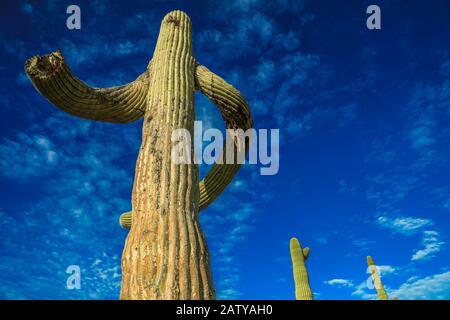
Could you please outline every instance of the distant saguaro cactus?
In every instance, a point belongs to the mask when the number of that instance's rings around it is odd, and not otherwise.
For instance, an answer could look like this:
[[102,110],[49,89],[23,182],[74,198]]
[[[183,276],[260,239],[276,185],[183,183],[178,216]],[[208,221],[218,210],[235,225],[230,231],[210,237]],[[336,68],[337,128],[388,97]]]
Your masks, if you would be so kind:
[[[198,213],[214,201],[231,181],[241,165],[237,164],[215,164],[203,180],[199,182],[197,164],[176,164],[171,161],[171,134],[176,129],[185,128],[193,135],[195,115],[194,106],[194,95],[196,90],[200,90],[220,109],[227,128],[247,130],[252,127],[252,120],[247,102],[241,93],[205,67],[198,64],[192,55],[192,32],[190,18],[182,11],[172,11],[164,17],[153,56],[145,72],[129,84],[108,88],[92,88],[73,75],[66,63],[61,52],[57,51],[45,56],[35,56],[26,62],[25,69],[36,89],[51,102],[64,111],[85,119],[124,124],[143,118],[142,143],[137,161],[132,196],[132,213],[124,216],[120,223],[124,226],[131,226],[122,256],[122,276],[121,299],[215,299],[215,291],[212,281],[208,249],[198,218]],[[193,159],[193,145],[190,150]]]
[[309,278],[307,270],[305,263],[309,255],[310,250],[308,247],[302,248],[297,238],[291,238],[290,243],[290,249],[293,268],[293,273],[295,285],[296,300],[313,300],[313,295],[310,286],[309,282]]
[[367,256],[367,261],[368,267],[372,277],[374,284],[379,300],[389,300],[389,298],[385,290],[377,267],[374,262],[374,261],[371,256]]

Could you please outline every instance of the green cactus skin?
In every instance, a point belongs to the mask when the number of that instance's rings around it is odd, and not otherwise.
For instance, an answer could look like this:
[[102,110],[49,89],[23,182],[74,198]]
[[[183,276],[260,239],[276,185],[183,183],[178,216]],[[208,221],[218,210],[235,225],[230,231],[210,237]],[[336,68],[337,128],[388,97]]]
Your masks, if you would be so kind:
[[367,262],[369,269],[370,273],[371,273],[375,288],[377,292],[378,298],[380,300],[389,300],[389,298],[385,290],[380,276],[373,259],[371,256],[367,256]]
[[119,222],[122,228],[129,229],[131,228],[132,220],[132,212],[130,211],[122,214],[121,215],[119,219]]
[[291,238],[290,243],[290,249],[293,268],[293,273],[295,285],[296,300],[313,300],[313,295],[310,286],[308,273],[306,267],[305,262],[309,255],[310,249],[307,247],[303,249],[302,248],[297,238]]
[[[184,12],[177,10],[167,14],[163,19],[153,56],[146,69],[135,81],[121,86],[108,88],[92,88],[76,77],[67,65],[61,52],[57,51],[48,55],[31,57],[25,64],[26,73],[36,89],[59,109],[78,117],[93,120],[124,124],[143,118],[142,143],[137,160],[132,195],[132,214],[127,213],[120,218],[121,226],[131,226],[122,255],[122,282],[120,298],[136,300],[155,299],[161,300],[215,299],[215,293],[210,266],[209,253],[204,235],[199,222],[199,211],[207,207],[221,194],[240,168],[240,164],[215,164],[201,182],[198,178],[198,166],[194,164],[176,164],[171,161],[171,137],[174,130],[184,128],[193,135],[195,117],[194,98],[196,89],[201,92],[221,111],[227,129],[241,129],[245,131],[253,126],[248,104],[239,91],[198,62],[193,55],[192,26],[189,18]],[[240,146],[239,141],[235,145],[235,150]]]

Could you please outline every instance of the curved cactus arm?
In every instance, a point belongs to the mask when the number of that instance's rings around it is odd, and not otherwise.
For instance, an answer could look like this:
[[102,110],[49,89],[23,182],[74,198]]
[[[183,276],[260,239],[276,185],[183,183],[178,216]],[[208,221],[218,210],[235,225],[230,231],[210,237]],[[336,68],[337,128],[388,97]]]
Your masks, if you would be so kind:
[[[252,128],[253,123],[249,107],[245,99],[239,91],[229,84],[226,81],[203,66],[197,64],[195,75],[197,88],[214,104],[218,107],[226,124],[227,129],[241,129],[245,132],[248,129]],[[231,181],[240,168],[240,164],[219,164],[215,163],[211,169],[205,177],[199,184],[200,192],[200,200],[199,209],[202,210],[212,203],[224,190]],[[235,150],[244,143],[241,140],[240,143],[235,143]],[[226,149],[224,145],[224,152],[221,156],[226,160],[225,151]],[[248,144],[244,144],[246,148],[245,152],[248,153]]]
[[302,249],[302,248],[297,238],[291,238],[290,243],[290,249],[293,267],[293,273],[295,285],[296,297],[297,300],[313,300],[313,295],[310,286],[308,273],[306,268],[305,261],[309,254],[309,248]]
[[367,262],[369,269],[370,273],[371,273],[375,288],[376,289],[379,300],[389,300],[389,298],[384,288],[380,275],[372,257],[371,256],[367,256]]
[[25,64],[25,71],[36,89],[51,102],[56,106],[62,110],[73,115],[86,119],[116,123],[128,123],[137,120],[143,116],[145,109],[146,90],[148,86],[148,73],[146,72],[139,77],[134,81],[128,84],[120,86],[107,88],[93,88],[89,86],[75,76],[65,62],[65,60],[60,50],[44,56],[35,56],[27,60]]
[[309,256],[310,249],[309,247],[305,247],[305,249],[304,247],[302,251],[304,258],[305,262]]

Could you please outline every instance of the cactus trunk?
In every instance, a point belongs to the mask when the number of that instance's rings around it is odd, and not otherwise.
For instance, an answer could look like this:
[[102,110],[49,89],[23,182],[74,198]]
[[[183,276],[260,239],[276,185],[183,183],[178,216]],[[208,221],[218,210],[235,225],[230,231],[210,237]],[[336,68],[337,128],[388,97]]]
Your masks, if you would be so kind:
[[367,256],[367,262],[370,273],[371,273],[375,288],[376,289],[379,300],[389,300],[389,298],[386,291],[385,291],[383,283],[382,283],[378,268],[377,267],[374,262],[373,258],[371,256]]
[[297,238],[291,238],[290,243],[290,247],[293,269],[293,273],[295,285],[295,292],[297,300],[313,300],[313,295],[310,286],[308,273],[306,267],[305,262],[309,255],[309,248],[302,248]]
[[147,107],[144,119],[141,147],[137,162],[132,199],[133,223],[127,238],[122,259],[122,270],[123,274],[121,294],[121,299],[211,299],[215,297],[206,242],[198,220],[199,206],[198,169],[196,165],[176,164],[171,161],[171,136],[174,129],[185,128],[193,135],[193,127],[195,118],[194,105],[195,81],[195,62],[192,56],[191,24],[186,15],[176,12],[165,17],[162,23],[158,40],[152,61]]

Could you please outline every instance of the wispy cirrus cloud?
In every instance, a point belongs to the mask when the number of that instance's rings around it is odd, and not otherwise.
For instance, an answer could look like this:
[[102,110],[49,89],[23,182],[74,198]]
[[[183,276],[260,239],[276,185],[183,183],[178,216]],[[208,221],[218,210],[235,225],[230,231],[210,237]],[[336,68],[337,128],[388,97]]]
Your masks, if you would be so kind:
[[208,240],[208,244],[211,250],[215,254],[211,256],[213,267],[219,273],[214,273],[216,282],[217,296],[220,299],[238,299],[243,293],[239,290],[241,277],[240,263],[238,257],[242,249],[248,245],[246,241],[253,231],[257,213],[261,204],[261,199],[264,203],[264,197],[247,192],[257,187],[258,182],[247,178],[244,183],[243,176],[248,176],[249,172],[243,171],[239,176],[215,202],[211,206],[205,213],[201,213],[201,222]]
[[[332,82],[336,92],[349,91],[347,84],[336,86],[332,79],[333,69],[321,56],[313,53],[303,53],[301,47],[303,36],[301,30],[286,29],[275,16],[294,16],[299,25],[311,24],[315,16],[305,8],[305,1],[276,1],[269,4],[262,1],[245,1],[244,3],[234,4],[215,2],[208,5],[214,8],[214,13],[217,17],[215,24],[216,28],[207,28],[194,37],[199,61],[218,73],[226,75],[226,79],[239,88],[247,88],[243,92],[250,104],[255,118],[273,127],[285,129],[285,133],[291,137],[299,138],[312,133],[313,129],[330,125],[339,128],[346,126],[356,118],[358,106],[354,101],[347,101],[337,108],[331,98],[332,93],[324,89]],[[230,13],[234,18],[231,23],[223,18]],[[245,64],[239,63],[242,59],[257,62]],[[259,84],[249,87],[248,82]]]
[[351,288],[354,287],[354,284],[352,280],[337,278],[336,279],[332,279],[330,280],[324,281],[324,283],[330,285],[330,286],[343,287]]
[[411,261],[427,260],[433,258],[441,249],[446,242],[441,241],[439,232],[432,230],[422,230],[426,227],[429,227],[433,225],[432,221],[428,219],[409,217],[401,217],[391,218],[384,216],[379,216],[377,219],[377,224],[384,228],[393,232],[410,236],[419,232],[422,232],[421,244],[425,247],[422,249],[416,250],[411,257]]
[[[5,226],[0,247],[2,258],[0,269],[3,276],[0,285],[3,299],[67,299],[71,298],[114,299],[118,297],[120,282],[120,258],[117,253],[123,245],[124,237],[117,220],[120,213],[129,210],[132,178],[124,168],[126,161],[132,168],[139,144],[139,132],[136,126],[114,128],[110,125],[79,120],[55,111],[54,115],[46,119],[42,124],[36,125],[12,139],[5,139],[0,145],[2,175],[15,181],[28,181],[36,186],[37,199],[24,209],[6,208],[1,213]],[[68,275],[65,269],[70,265],[79,265],[81,270],[81,290],[67,290],[65,286]]]
[[23,181],[31,177],[42,176],[51,172],[57,164],[58,160],[58,156],[55,145],[46,136],[37,134],[31,135],[24,133],[18,133],[15,140],[5,139],[0,143],[0,175],[12,179]]
[[431,220],[422,218],[406,217],[398,217],[392,218],[385,216],[379,216],[376,220],[377,224],[384,228],[385,228],[397,233],[407,234],[407,235],[416,233],[418,231],[422,228],[426,226],[430,226],[433,224]]
[[423,232],[423,234],[421,242],[424,247],[423,249],[418,250],[412,255],[411,260],[414,261],[425,260],[430,259],[436,255],[441,249],[445,242],[441,241],[439,233],[437,231],[427,230]]

